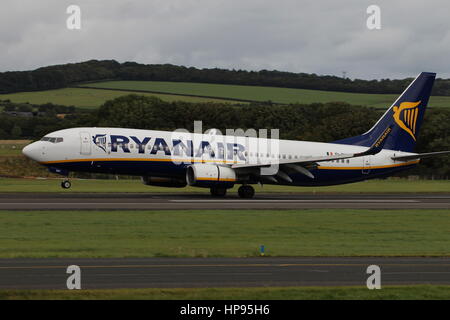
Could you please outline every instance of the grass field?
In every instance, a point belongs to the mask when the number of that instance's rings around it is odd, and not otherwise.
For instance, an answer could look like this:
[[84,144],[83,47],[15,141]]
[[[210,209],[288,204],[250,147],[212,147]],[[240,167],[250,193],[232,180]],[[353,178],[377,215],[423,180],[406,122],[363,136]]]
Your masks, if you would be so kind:
[[[134,92],[107,90],[101,90],[77,88],[65,88],[63,89],[49,90],[45,91],[25,92],[6,94],[0,94],[0,100],[10,100],[17,103],[23,103],[28,102],[34,104],[42,104],[50,102],[56,104],[70,106],[74,106],[82,108],[96,108],[103,104],[105,101],[129,94],[135,93]],[[180,100],[190,102],[205,102],[210,101],[223,103],[228,101],[208,98],[190,97],[160,94],[140,93],[138,95],[155,96],[165,101],[176,101]]]
[[260,245],[265,245],[267,256],[450,256],[450,210],[353,210],[347,209],[331,210],[313,209],[308,210],[223,210],[141,211],[0,211],[0,258],[17,258],[21,257],[42,258],[70,257],[77,258],[102,257],[258,257]]
[[[269,100],[280,103],[298,103],[330,102],[341,101],[356,105],[365,105],[378,108],[387,108],[394,102],[398,95],[394,94],[366,94],[311,90],[270,87],[213,84],[178,82],[140,81],[108,81],[81,85],[87,87],[96,87],[112,89],[143,90],[153,91],[178,94],[189,94],[201,96],[228,98],[261,101],[267,101]],[[430,98],[429,106],[434,107],[450,107],[450,97],[438,96],[434,96]]]
[[[192,192],[209,194],[209,189],[192,187],[180,188],[169,188],[149,186],[143,185],[139,179],[133,180],[96,180],[92,179],[86,180],[72,179],[72,189],[65,190],[61,189],[59,179],[31,179],[9,178],[0,178],[0,192],[62,192],[66,193],[89,192],[115,192],[160,193],[183,193]],[[254,185],[256,193],[288,192],[297,193],[407,193],[413,192],[430,193],[446,193],[450,192],[450,180],[421,180],[393,179],[383,180],[372,180],[356,183],[343,185],[323,187],[301,187],[269,185]],[[237,186],[227,192],[231,193],[237,193]]]
[[40,299],[57,300],[81,300],[86,299],[93,300],[100,299],[111,300],[118,299],[147,300],[151,299],[162,300],[260,300],[327,300],[405,300],[450,299],[450,286],[413,285],[415,286],[386,286],[379,290],[369,290],[364,287],[273,287],[265,288],[261,287],[253,288],[210,288],[188,289],[126,289],[104,290],[0,290],[0,300],[15,300],[19,299],[34,300]]

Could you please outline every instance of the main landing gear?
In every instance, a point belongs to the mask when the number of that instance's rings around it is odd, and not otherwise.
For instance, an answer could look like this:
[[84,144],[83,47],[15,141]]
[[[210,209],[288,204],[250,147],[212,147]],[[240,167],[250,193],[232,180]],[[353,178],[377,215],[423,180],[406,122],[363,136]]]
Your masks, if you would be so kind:
[[[254,197],[255,192],[254,188],[250,185],[243,185],[239,187],[238,192],[239,197],[248,199]],[[210,190],[211,195],[215,197],[223,197],[227,194],[227,190],[226,188],[216,187],[211,187]]]
[[255,192],[254,188],[250,185],[241,185],[243,186],[239,187],[238,192],[239,197],[244,198],[253,198]]
[[64,189],[69,189],[71,186],[71,182],[69,180],[65,180],[61,182],[61,187]]

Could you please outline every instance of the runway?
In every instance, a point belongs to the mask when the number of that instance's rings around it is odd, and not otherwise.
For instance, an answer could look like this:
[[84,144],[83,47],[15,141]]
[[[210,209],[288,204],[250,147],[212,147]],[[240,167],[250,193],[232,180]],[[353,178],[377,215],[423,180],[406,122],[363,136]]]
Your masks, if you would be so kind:
[[285,286],[365,286],[368,277],[367,270],[368,265],[378,265],[381,269],[381,285],[404,285],[421,284],[450,285],[450,258],[375,258],[338,258],[334,257],[320,258],[279,258],[262,257],[258,258],[165,258],[117,259],[0,259],[0,289],[67,289],[66,282],[69,276],[66,272],[68,265],[78,265],[81,269],[81,289],[122,288],[219,287]]
[[364,194],[306,194],[276,193],[258,194],[252,199],[241,199],[234,195],[230,195],[224,198],[214,198],[207,194],[179,193],[168,194],[124,193],[0,193],[0,210],[176,210],[199,209],[322,209],[336,208],[357,209],[450,209],[450,194],[428,194],[424,193],[404,194],[386,194],[382,193]]

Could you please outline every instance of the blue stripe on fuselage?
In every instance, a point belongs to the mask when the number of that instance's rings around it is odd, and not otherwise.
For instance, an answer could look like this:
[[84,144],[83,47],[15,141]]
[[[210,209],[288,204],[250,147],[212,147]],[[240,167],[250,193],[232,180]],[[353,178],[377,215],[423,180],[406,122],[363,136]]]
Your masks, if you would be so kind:
[[[178,164],[168,161],[118,161],[79,161],[45,164],[46,166],[74,172],[85,172],[98,173],[119,174],[141,176],[149,175],[185,178],[186,168],[191,163],[183,164]],[[308,186],[319,186],[334,185],[361,181],[366,179],[381,178],[414,167],[416,164],[402,166],[370,169],[369,173],[365,173],[360,169],[347,169],[317,168],[310,171],[316,179],[312,179],[302,174],[298,173],[289,174],[294,183],[285,183],[279,178],[279,184],[285,185]]]

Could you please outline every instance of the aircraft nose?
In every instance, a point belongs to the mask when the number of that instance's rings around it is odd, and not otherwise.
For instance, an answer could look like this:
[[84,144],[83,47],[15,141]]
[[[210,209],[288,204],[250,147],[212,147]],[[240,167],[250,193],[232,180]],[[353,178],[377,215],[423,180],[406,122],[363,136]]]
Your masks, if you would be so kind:
[[37,159],[39,154],[39,150],[36,142],[34,143],[32,143],[26,146],[22,149],[22,153],[27,157],[33,160],[37,161]]

